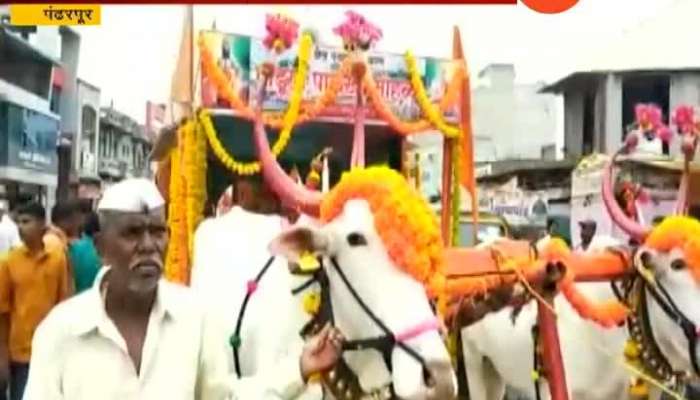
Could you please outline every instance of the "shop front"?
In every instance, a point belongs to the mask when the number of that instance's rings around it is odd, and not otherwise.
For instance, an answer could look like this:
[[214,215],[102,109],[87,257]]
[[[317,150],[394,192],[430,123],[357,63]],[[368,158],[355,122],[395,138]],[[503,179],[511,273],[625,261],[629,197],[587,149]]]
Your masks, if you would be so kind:
[[9,202],[11,207],[28,200],[35,200],[39,201],[48,208],[52,206],[54,202],[57,177],[58,158],[56,150],[59,128],[59,120],[52,116],[37,112],[10,102],[0,101],[0,184],[3,188],[0,192],[0,196]]

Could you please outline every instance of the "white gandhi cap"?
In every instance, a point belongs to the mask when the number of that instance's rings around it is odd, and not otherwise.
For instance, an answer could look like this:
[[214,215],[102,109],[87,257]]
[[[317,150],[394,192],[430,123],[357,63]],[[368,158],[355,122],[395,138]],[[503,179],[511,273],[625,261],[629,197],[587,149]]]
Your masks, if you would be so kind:
[[165,202],[158,189],[152,181],[142,178],[131,178],[122,181],[113,185],[106,189],[97,207],[98,211],[136,212],[138,213],[151,211],[163,206]]

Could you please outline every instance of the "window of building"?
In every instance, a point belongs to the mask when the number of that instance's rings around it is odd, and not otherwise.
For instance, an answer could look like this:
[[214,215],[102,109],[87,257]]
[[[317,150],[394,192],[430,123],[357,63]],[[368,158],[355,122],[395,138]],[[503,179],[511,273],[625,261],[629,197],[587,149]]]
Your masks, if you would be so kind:
[[60,110],[59,108],[61,93],[61,88],[57,86],[53,86],[50,102],[50,111],[54,113],[58,114]]
[[82,139],[90,153],[95,153],[94,143],[96,134],[97,126],[97,114],[96,109],[89,105],[84,105],[82,108],[81,119],[82,117],[81,125]]

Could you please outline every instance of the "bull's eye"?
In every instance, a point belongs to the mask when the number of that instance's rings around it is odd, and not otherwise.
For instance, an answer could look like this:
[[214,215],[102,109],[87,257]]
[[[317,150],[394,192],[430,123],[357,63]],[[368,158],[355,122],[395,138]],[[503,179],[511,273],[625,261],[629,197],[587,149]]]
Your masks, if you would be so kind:
[[685,269],[687,265],[684,259],[677,259],[673,261],[670,266],[672,270],[677,271],[683,270]]
[[354,232],[350,233],[347,237],[347,241],[350,246],[355,247],[362,246],[366,246],[367,244],[367,240],[362,234]]

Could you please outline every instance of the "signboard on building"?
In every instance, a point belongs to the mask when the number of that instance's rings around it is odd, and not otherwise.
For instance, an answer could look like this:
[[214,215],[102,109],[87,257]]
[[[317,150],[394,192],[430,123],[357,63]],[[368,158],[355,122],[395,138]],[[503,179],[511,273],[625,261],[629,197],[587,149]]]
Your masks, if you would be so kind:
[[531,223],[544,224],[548,213],[548,194],[544,191],[529,191],[518,188],[517,176],[513,178],[503,185],[488,187],[479,186],[480,208],[502,216],[514,223],[522,224],[527,223]]
[[0,118],[0,141],[2,142],[0,154],[0,165],[51,174],[57,174],[58,158],[56,149],[59,130],[59,121],[51,117],[10,103],[2,102],[0,106],[0,113],[4,118]]
[[[218,64],[232,83],[233,88],[244,101],[249,99],[252,87],[256,87],[260,79],[258,72],[262,63],[269,59],[269,53],[264,47],[260,39],[246,36],[225,34],[218,32],[206,32],[205,42],[216,59]],[[409,120],[420,117],[421,112],[414,100],[413,92],[408,78],[404,57],[397,54],[369,52],[368,61],[378,88],[383,98],[394,113],[402,119]],[[339,69],[346,53],[340,48],[317,46],[312,55],[303,100],[306,104],[314,102],[329,85],[335,72]],[[294,67],[298,50],[296,45],[277,57],[277,69],[267,89],[267,98],[263,108],[268,111],[284,111],[287,107],[294,76]],[[425,58],[417,58],[417,66],[429,96],[434,103],[438,102],[445,91],[454,70],[453,63],[448,59]],[[351,78],[346,78],[337,96],[335,103],[330,105],[320,116],[324,117],[344,117],[351,116],[356,100],[356,86]],[[202,76],[202,102],[205,107],[229,107],[226,103],[217,98],[216,88]],[[377,118],[372,106],[366,106],[365,113],[368,119]],[[446,117],[452,120],[456,118],[457,112],[456,108],[447,112]]]

